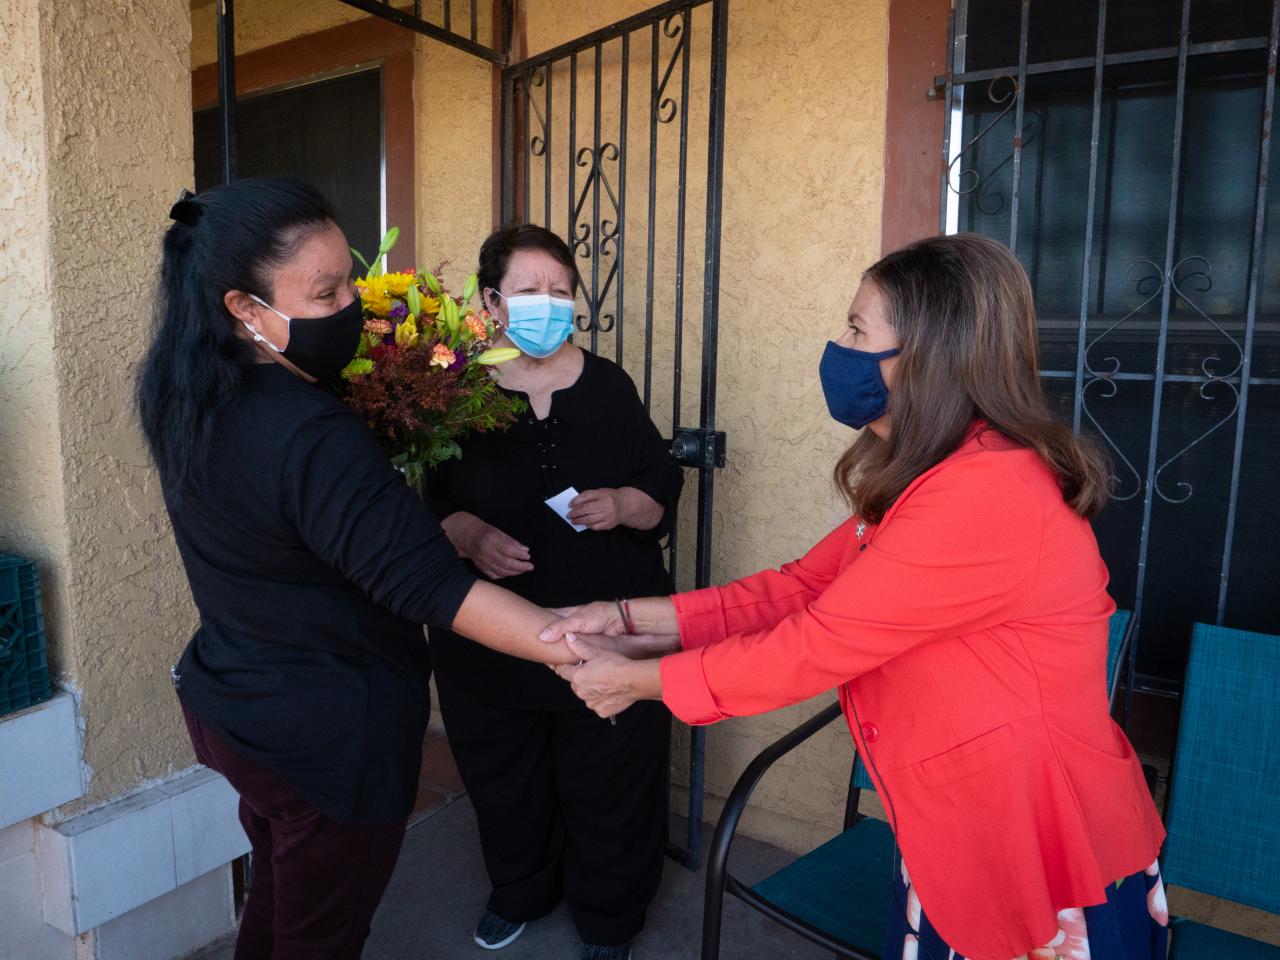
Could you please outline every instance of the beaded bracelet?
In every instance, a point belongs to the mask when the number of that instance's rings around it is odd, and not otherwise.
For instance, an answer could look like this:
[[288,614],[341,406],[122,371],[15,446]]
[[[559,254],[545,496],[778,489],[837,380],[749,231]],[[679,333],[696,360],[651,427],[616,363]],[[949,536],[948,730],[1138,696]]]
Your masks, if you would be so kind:
[[622,620],[625,631],[629,635],[636,635],[636,631],[635,624],[629,609],[629,603],[627,599],[617,599],[615,603]]

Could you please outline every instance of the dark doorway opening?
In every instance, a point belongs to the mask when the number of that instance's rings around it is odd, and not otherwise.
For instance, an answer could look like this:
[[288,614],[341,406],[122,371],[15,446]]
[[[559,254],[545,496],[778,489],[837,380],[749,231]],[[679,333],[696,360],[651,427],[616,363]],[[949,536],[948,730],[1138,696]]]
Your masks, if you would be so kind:
[[[365,253],[376,250],[384,230],[384,140],[382,74],[376,67],[239,99],[236,118],[239,177],[288,175],[313,185],[334,204],[338,221],[353,247]],[[194,112],[195,181],[197,193],[223,181],[221,108],[214,106]]]

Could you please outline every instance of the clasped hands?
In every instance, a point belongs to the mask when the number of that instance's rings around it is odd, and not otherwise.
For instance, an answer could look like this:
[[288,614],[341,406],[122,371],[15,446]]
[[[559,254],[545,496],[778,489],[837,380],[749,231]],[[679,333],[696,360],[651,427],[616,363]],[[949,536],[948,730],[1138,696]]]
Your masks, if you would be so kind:
[[628,635],[614,603],[596,602],[577,607],[554,611],[562,618],[542,631],[538,639],[550,643],[562,640],[581,661],[575,665],[559,665],[552,668],[562,678],[569,682],[574,692],[593,711],[603,718],[613,717],[641,699],[661,699],[662,694],[659,658],[680,649],[678,635]]

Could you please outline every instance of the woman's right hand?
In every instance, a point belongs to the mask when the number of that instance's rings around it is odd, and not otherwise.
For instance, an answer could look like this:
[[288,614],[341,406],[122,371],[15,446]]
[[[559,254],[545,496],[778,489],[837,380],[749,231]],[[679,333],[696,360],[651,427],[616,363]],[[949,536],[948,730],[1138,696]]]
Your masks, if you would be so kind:
[[633,661],[600,644],[598,640],[583,637],[569,641],[568,648],[582,659],[575,665],[563,664],[555,668],[556,673],[571,684],[573,691],[591,709],[603,718],[613,717],[641,699],[662,699],[660,660]]
[[574,608],[565,608],[554,611],[563,619],[549,625],[540,635],[540,639],[546,642],[557,642],[568,633],[590,635],[600,635],[615,637],[625,634],[625,628],[617,604],[611,601],[597,601]]
[[497,528],[473,515],[456,514],[446,519],[443,525],[446,533],[461,555],[469,559],[485,577],[495,581],[534,570],[529,549]]
[[[627,633],[620,608],[620,601],[597,601],[578,607],[556,611],[562,619],[549,624],[538,636],[543,642],[555,642],[570,634],[579,635],[602,635],[614,637]],[[631,620],[636,633],[644,638],[642,645],[649,648],[642,656],[679,650],[679,628],[672,599],[668,597],[649,597],[629,600]]]

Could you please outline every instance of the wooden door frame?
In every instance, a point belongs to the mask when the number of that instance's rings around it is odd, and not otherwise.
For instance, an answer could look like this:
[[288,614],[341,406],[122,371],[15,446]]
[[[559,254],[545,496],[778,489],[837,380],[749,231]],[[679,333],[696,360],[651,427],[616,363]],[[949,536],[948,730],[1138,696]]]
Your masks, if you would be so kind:
[[887,253],[920,238],[940,233],[941,178],[944,170],[943,143],[945,104],[941,92],[934,89],[933,78],[946,73],[948,21],[952,0],[891,0],[889,10],[888,64],[886,110],[885,174],[882,216],[882,253]]

